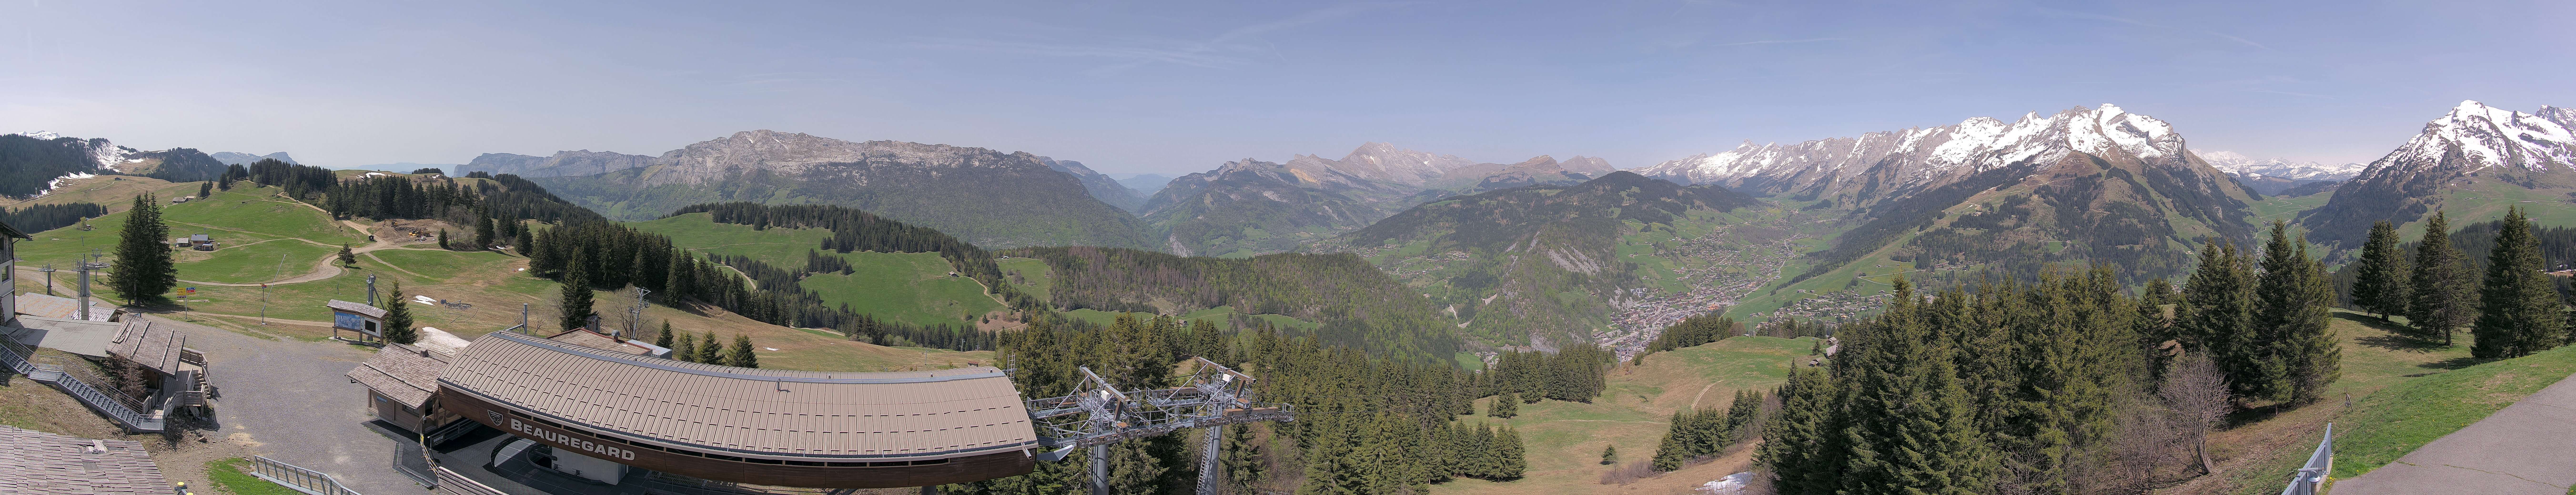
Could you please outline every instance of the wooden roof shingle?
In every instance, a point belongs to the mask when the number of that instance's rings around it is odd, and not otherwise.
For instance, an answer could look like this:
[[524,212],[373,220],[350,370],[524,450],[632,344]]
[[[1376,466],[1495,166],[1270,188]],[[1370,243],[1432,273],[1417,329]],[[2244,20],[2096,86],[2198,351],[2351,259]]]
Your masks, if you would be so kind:
[[127,440],[91,440],[0,425],[0,494],[52,494],[75,495],[130,494],[164,494],[172,492],[172,485],[158,469],[141,443]]

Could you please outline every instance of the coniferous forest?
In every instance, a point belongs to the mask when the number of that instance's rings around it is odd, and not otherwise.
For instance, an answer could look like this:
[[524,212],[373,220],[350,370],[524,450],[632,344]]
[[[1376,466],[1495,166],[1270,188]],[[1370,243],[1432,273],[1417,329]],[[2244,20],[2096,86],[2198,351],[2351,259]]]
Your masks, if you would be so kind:
[[40,204],[7,211],[0,211],[0,223],[5,223],[21,232],[31,234],[59,228],[76,224],[83,220],[105,215],[107,211],[105,207],[95,203],[77,202],[62,204]]

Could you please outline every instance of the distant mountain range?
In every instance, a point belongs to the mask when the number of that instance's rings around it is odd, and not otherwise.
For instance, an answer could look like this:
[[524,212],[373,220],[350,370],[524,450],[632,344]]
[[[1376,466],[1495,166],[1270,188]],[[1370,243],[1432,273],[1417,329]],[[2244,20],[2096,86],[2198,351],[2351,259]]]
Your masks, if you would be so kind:
[[262,155],[234,152],[216,152],[209,154],[209,157],[224,164],[231,165],[237,164],[245,165],[265,159],[274,159],[291,164],[302,164],[293,159],[285,152],[278,152]]
[[117,145],[105,138],[84,139],[61,136],[52,132],[37,131],[0,135],[0,196],[19,197],[37,194],[53,187],[56,180],[69,176],[95,173],[145,176],[178,182],[212,180],[224,171],[226,165],[195,149],[178,148],[156,151],[145,151]]
[[2075,107],[2046,117],[2032,112],[2011,123],[1988,117],[1971,118],[1956,124],[1809,141],[1792,145],[1743,143],[1732,150],[1664,162],[1637,170],[1641,174],[1689,183],[1715,184],[1766,197],[1849,211],[1839,222],[1849,226],[1831,248],[1810,255],[1816,266],[1789,278],[1789,283],[1825,274],[1866,258],[1911,263],[1918,269],[1939,265],[1968,266],[2001,263],[2016,265],[2012,272],[2035,272],[2047,260],[2085,261],[2118,267],[2125,279],[2173,275],[2187,268],[2198,238],[2215,235],[2247,242],[2253,234],[2247,207],[2257,195],[2187,150],[2183,137],[2169,123],[2106,103],[2097,108]]
[[2313,161],[2301,162],[2283,158],[2254,159],[2238,153],[2195,149],[2193,153],[2201,157],[2214,167],[2230,175],[2254,190],[2265,195],[2281,194],[2289,189],[2317,182],[2336,182],[2351,178],[2361,172],[2366,166],[2360,163],[2329,165]]
[[989,149],[890,141],[857,142],[758,129],[693,144],[652,157],[588,151],[561,152],[552,157],[486,154],[464,170],[540,174],[530,179],[561,196],[615,219],[649,220],[690,204],[736,200],[778,204],[823,203],[853,207],[909,223],[930,227],[989,248],[1067,245],[1144,248],[1152,245],[1134,216],[1095,197],[1074,174],[1055,170],[1065,164],[1024,152],[1006,153]]
[[1288,251],[1345,231],[1362,227],[1413,206],[1452,195],[1537,184],[1572,184],[1612,170],[1604,160],[1579,156],[1563,163],[1545,155],[1514,164],[1483,163],[1447,155],[1398,148],[1388,143],[1365,143],[1337,160],[1314,155],[1297,155],[1282,164],[1248,158],[1172,180],[1145,202],[1142,217],[1161,238],[1157,247],[1179,254],[1209,256],[1225,255],[1242,256]]
[[1051,169],[1071,175],[1077,180],[1092,197],[1131,213],[1139,213],[1145,197],[1111,177],[1094,171],[1077,161],[1067,160],[1057,160],[1042,156],[1037,158]]
[[1150,197],[1168,184],[1173,178],[1169,176],[1151,173],[1128,173],[1124,174],[1108,174],[1113,178],[1132,191],[1143,197]]
[[2558,225],[2576,224],[2576,206],[2571,206],[2569,189],[2576,189],[2576,109],[2545,106],[2528,113],[2495,108],[2476,101],[2465,101],[2425,125],[2417,135],[2371,164],[2357,176],[2340,185],[2325,205],[2302,213],[2298,222],[2309,229],[2311,239],[2349,249],[2358,247],[2372,224],[2383,219],[2409,225],[2437,207],[2448,210],[2452,226],[2500,218],[2508,205],[2533,208],[2535,220]]

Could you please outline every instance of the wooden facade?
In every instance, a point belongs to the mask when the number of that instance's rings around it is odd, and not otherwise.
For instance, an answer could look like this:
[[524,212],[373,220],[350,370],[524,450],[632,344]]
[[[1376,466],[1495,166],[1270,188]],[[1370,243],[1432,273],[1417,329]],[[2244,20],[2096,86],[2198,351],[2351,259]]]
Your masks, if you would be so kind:
[[746,457],[664,441],[595,432],[582,427],[563,424],[450,387],[440,389],[434,402],[441,408],[440,415],[459,415],[502,431],[558,449],[646,469],[711,480],[765,485],[822,488],[893,488],[931,486],[1015,476],[1033,471],[1035,459],[1029,450],[1013,450],[962,457],[881,461],[847,457],[816,457],[809,461]]

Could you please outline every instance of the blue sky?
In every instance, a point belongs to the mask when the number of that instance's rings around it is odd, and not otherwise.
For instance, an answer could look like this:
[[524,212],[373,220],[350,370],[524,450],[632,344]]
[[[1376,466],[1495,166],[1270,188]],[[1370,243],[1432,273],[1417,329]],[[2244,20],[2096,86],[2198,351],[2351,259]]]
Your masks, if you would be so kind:
[[2195,148],[2338,162],[2374,160],[2464,98],[2518,110],[2576,104],[2576,2],[2130,2],[2093,4],[1989,2],[1582,2],[1544,3],[1069,2],[597,3],[125,2],[0,0],[0,82],[0,131],[47,130],[150,149],[183,146],[213,151],[290,152],[305,162],[337,167],[390,162],[460,163],[486,151],[542,155],[570,148],[653,154],[744,129],[772,129],[854,140],[890,139],[994,148],[1084,161],[1103,171],[1185,173],[1248,157],[1280,162],[1296,152],[1337,157],[1366,140],[1502,163],[1540,154],[1604,156],[1623,169],[1733,147],[1738,141],[1796,141],[2110,103],[2172,122]]

